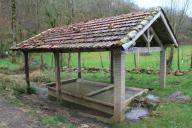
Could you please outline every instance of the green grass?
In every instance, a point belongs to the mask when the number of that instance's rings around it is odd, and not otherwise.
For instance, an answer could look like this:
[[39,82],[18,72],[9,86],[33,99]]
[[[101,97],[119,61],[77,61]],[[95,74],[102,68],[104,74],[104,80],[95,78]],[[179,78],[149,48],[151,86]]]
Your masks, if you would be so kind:
[[157,116],[152,116],[148,118],[144,119],[141,121],[137,123],[135,123],[125,122],[117,125],[113,125],[113,128],[188,128],[192,126],[192,121],[191,123],[192,118],[191,114],[192,112],[192,108],[191,110],[192,105],[191,103],[189,104],[183,104],[167,103],[163,103],[157,108],[156,113],[159,113],[155,115]]
[[0,69],[11,70],[12,71],[17,69],[21,66],[15,63],[13,63],[8,59],[0,59]]
[[[82,53],[81,56],[82,67],[96,67],[100,68],[102,67],[100,59],[100,54],[102,59],[104,68],[108,68],[110,66],[109,57],[109,52],[84,52],[86,53]],[[140,68],[148,69],[147,68],[159,69],[159,52],[155,52],[148,56],[140,56],[140,60],[139,67]],[[180,58],[181,70],[187,70],[190,68],[190,64],[191,58],[190,58],[192,47],[192,45],[184,45],[180,47]],[[9,60],[11,59],[0,59],[0,69],[5,69],[11,71],[17,70],[23,66],[22,57],[18,57],[17,59],[18,61],[17,63],[13,63]],[[31,54],[31,60],[35,60],[39,65],[41,61],[41,55],[43,56],[43,60],[47,67],[54,67],[54,61],[52,53],[47,53],[37,54],[33,53],[35,54]],[[134,61],[134,54],[130,53],[128,55],[127,53],[125,59],[126,65],[126,69],[131,69],[135,68]],[[72,53],[71,56],[71,66],[76,67],[77,67],[77,55],[76,53]],[[175,49],[174,57],[172,66],[173,70],[177,70],[177,49]],[[66,65],[67,61],[68,54],[64,54],[62,55],[63,61],[63,65]],[[168,57],[170,49],[167,49],[167,57]]]
[[44,125],[51,126],[58,126],[62,124],[64,124],[65,128],[75,128],[77,127],[73,124],[69,123],[68,119],[64,116],[60,114],[55,114],[57,115],[52,115],[46,116],[42,118],[42,122]]
[[[88,53],[82,53],[81,58],[82,63],[82,67],[102,67],[100,59],[100,55],[101,55],[104,67],[109,67],[110,64],[109,59],[109,52],[92,52]],[[158,69],[159,67],[159,60],[160,60],[159,56],[159,52],[155,52],[148,56],[140,56],[140,62],[139,67],[142,68],[151,68]],[[192,45],[185,45],[180,47],[180,56],[181,70],[188,70],[190,67],[190,58],[192,47]],[[127,69],[131,69],[135,68],[134,63],[134,55],[131,53],[127,54],[125,59],[126,63],[126,67]],[[53,57],[51,53],[47,54],[43,54],[44,62],[50,67],[54,66],[53,65]],[[175,49],[175,50],[172,68],[175,70],[177,69],[177,49]],[[77,66],[77,54],[73,53],[75,54],[71,54],[72,56],[71,61],[71,65],[75,67]],[[40,63],[40,54],[33,54],[33,58],[39,61]],[[64,54],[66,55],[63,55],[63,63],[66,63],[68,54]],[[170,49],[167,49],[167,57],[168,57]]]
[[[184,104],[172,103],[169,102],[165,103],[160,103],[160,105],[155,112],[156,114],[149,117],[137,123],[125,122],[117,125],[113,125],[114,128],[189,128],[192,124],[192,103]],[[186,95],[192,96],[192,74],[190,73],[186,75],[182,76],[178,76],[170,75],[167,76],[167,85],[165,89],[160,88],[159,83],[159,75],[138,74],[126,73],[126,86],[130,86],[146,88],[152,88],[154,94],[159,96],[166,97],[170,95],[176,91],[182,91]],[[159,69],[159,53],[152,53],[152,56],[140,56],[140,68],[146,68],[144,69],[150,68]],[[101,67],[99,53],[93,53],[82,53],[82,67]],[[68,122],[65,117],[60,117],[57,115],[52,116],[47,116],[42,119],[43,123],[49,125],[57,125],[63,122],[67,128],[71,128],[76,127]],[[109,83],[110,77],[110,73],[99,72],[97,73],[83,73],[82,75],[83,79],[98,81]],[[182,52],[180,52],[180,56],[183,61],[181,64],[181,70],[189,70],[190,66],[190,57],[192,46],[188,45],[183,47],[183,59],[182,56]],[[55,81],[54,74],[55,76],[53,68],[49,68],[43,72],[43,75],[35,79],[34,81],[41,82],[48,82]],[[21,67],[21,63],[17,64],[13,64],[7,59],[0,59],[0,68],[10,70],[16,70]],[[135,68],[134,63],[133,54],[126,54],[126,68],[131,69]],[[48,67],[52,67],[53,65],[52,54],[43,54],[44,61]],[[101,54],[103,62],[104,67],[109,68],[109,52],[102,52]],[[69,73],[63,72],[61,74],[61,78],[65,79],[69,77],[76,77],[78,73],[72,72]],[[73,67],[77,66],[77,55],[72,53],[72,57],[71,64]],[[173,65],[173,70],[177,70],[177,50],[175,50]],[[11,89],[5,86],[4,87],[5,83],[0,82],[0,90],[7,90],[3,94],[6,92],[10,92]],[[32,57],[40,63],[40,54],[33,54]],[[67,55],[65,53],[65,61]],[[167,53],[168,55],[169,50],[168,48]],[[6,84],[10,83],[8,80]],[[21,60],[21,58],[18,59]]]

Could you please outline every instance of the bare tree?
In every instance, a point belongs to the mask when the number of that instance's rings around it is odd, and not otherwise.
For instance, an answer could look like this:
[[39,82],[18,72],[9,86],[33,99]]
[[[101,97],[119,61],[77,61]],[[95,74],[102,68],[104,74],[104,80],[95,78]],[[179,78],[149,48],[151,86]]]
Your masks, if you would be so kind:
[[[69,7],[67,7],[69,11],[67,24],[71,24],[73,20],[74,14],[74,1],[72,0],[67,0],[67,6]],[[71,59],[71,53],[68,53],[67,65],[68,69],[70,67]]]
[[[11,18],[11,25],[12,35],[12,39],[13,43],[11,44],[16,45],[16,1],[15,0],[11,0],[11,13],[12,11],[11,15],[12,13]],[[16,52],[13,52],[12,55],[12,62],[16,62]]]
[[191,61],[190,68],[192,68],[192,49],[191,52]]
[[[170,5],[170,7],[167,12],[168,13],[168,17],[171,24],[173,28],[173,30],[177,37],[181,36],[180,35],[180,31],[182,27],[185,20],[186,14],[187,10],[188,12],[190,2],[189,0],[185,0],[182,2],[178,2],[178,4],[176,0],[171,0]],[[170,50],[169,57],[167,61],[167,68],[170,70],[172,67],[173,60],[174,54],[174,46],[172,46]],[[178,70],[180,70],[180,48],[178,47],[177,57],[178,61],[177,62]],[[178,5],[179,4],[181,5]]]

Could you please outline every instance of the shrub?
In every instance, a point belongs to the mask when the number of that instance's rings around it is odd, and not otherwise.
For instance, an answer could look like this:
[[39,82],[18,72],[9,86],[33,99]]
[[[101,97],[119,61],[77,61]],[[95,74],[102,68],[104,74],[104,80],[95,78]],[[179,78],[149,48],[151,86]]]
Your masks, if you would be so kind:
[[42,76],[37,76],[33,78],[32,77],[32,81],[40,83],[46,82],[44,83],[50,83],[51,81],[52,80],[44,75],[40,75]]

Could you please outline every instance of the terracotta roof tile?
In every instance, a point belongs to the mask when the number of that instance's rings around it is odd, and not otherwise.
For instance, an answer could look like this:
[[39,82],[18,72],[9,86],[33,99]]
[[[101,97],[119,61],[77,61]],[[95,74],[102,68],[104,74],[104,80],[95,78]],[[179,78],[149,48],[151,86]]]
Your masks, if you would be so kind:
[[154,15],[158,13],[159,10],[153,10],[151,11],[137,12],[110,17],[99,19],[92,20],[87,22],[82,22],[74,24],[67,26],[52,28],[45,31],[13,47],[11,49],[15,50],[38,49],[70,49],[91,48],[110,48],[110,47],[118,45],[117,41],[118,42],[126,39],[128,34],[131,35],[132,33],[134,37],[134,34],[141,29],[142,29],[148,20],[152,19]]

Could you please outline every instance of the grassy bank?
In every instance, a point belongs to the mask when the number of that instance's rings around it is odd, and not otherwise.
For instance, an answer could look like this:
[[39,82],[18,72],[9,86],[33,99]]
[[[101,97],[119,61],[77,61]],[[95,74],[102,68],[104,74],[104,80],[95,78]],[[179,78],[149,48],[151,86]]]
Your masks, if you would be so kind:
[[[108,68],[110,64],[109,59],[109,52],[91,52],[89,53],[85,52],[87,53],[82,53],[81,57],[82,61],[82,67],[96,67],[101,68],[103,64],[103,67]],[[148,56],[140,56],[140,59],[138,67],[141,68],[147,69],[148,68],[159,69],[159,52],[155,52]],[[180,60],[181,70],[187,70],[190,68],[191,56],[190,58],[192,47],[192,45],[182,45],[180,49]],[[30,57],[33,62],[31,62],[34,66],[36,63],[36,65],[40,64],[41,60],[41,56],[43,56],[43,61],[48,68],[50,68],[54,66],[54,64],[53,55],[50,53],[44,53],[42,54],[31,54]],[[0,59],[0,69],[4,69],[12,71],[14,71],[23,67],[23,56],[17,58],[17,63],[12,63],[9,58],[4,59]],[[128,55],[127,53],[125,59],[126,65],[126,69],[133,69],[135,68],[134,61],[134,54],[130,53]],[[76,67],[77,65],[77,55],[78,54],[74,53],[72,54],[71,55],[71,66]],[[177,70],[177,49],[175,49],[174,57],[172,66],[173,70]],[[65,65],[67,64],[67,60],[68,54],[63,54],[62,56],[63,60],[62,62],[64,66]],[[170,48],[167,51],[167,56],[168,58]],[[102,59],[102,65],[101,62],[101,57]]]

